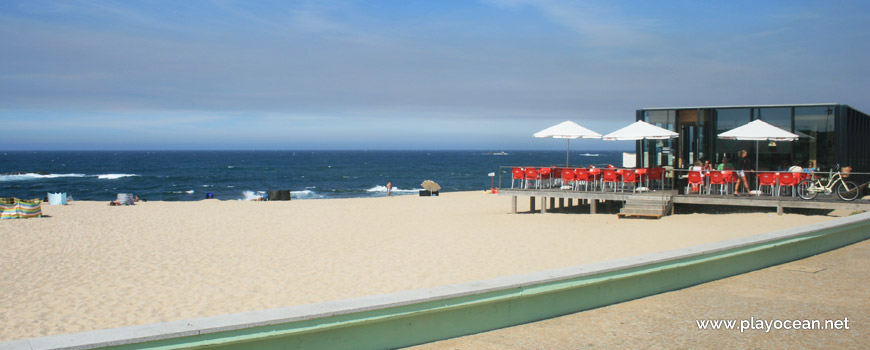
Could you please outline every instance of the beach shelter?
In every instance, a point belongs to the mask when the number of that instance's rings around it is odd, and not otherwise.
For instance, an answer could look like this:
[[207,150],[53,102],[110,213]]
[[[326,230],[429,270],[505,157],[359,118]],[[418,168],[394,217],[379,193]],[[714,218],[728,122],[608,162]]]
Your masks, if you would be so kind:
[[758,168],[758,143],[761,141],[794,141],[798,139],[799,135],[789,132],[758,119],[751,122],[718,135],[720,139],[738,140],[745,141],[756,141],[756,171]]
[[633,141],[649,139],[667,139],[680,137],[678,133],[653,125],[643,121],[635,121],[637,122],[603,136],[603,139],[612,141],[623,140],[633,140]]
[[579,125],[572,121],[565,121],[540,131],[534,134],[533,137],[538,138],[562,138],[567,139],[566,163],[566,167],[569,166],[570,146],[570,140],[579,138],[600,139],[602,135]]

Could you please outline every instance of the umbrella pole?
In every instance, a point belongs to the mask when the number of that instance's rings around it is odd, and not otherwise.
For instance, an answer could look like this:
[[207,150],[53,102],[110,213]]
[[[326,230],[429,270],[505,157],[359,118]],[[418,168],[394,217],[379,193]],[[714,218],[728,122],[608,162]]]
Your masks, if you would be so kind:
[[566,160],[566,169],[569,165],[570,145],[570,138],[567,139],[567,143]]
[[758,167],[759,163],[758,158],[759,160],[759,154],[760,148],[759,141],[756,141],[756,167],[755,169],[756,173],[759,169]]
[[756,157],[755,178],[756,186],[757,190],[760,190],[760,186],[758,186],[758,176],[757,178],[759,167],[758,169],[759,159],[759,155],[760,147],[759,142],[761,142],[757,140],[756,143]]

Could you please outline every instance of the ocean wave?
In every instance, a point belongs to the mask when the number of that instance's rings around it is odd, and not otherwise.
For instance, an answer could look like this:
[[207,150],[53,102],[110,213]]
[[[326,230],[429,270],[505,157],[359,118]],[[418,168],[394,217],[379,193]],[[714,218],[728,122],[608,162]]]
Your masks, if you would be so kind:
[[57,178],[74,177],[79,178],[83,177],[87,177],[89,175],[73,173],[67,174],[47,174],[27,173],[22,174],[8,175],[0,175],[0,181],[20,181],[29,180],[50,179]]
[[238,200],[247,201],[260,200],[265,195],[265,191],[256,191],[258,192],[250,191],[243,191],[241,196],[243,197]]
[[185,191],[169,191],[165,193],[178,194],[192,194],[196,192],[193,190],[187,190]]
[[97,175],[95,176],[99,179],[103,179],[112,180],[127,177],[135,177],[140,175],[132,174],[103,174],[101,175]]
[[[393,187],[392,192],[395,193],[416,193],[423,189],[422,188],[414,189],[402,189],[395,187]],[[388,191],[387,190],[386,186],[379,185],[374,187],[373,187],[366,190],[366,192],[386,193]]]
[[291,191],[291,199],[318,199],[327,198],[322,194],[320,194],[314,191],[308,190],[303,190],[301,191]]
[[[327,197],[322,194],[309,190],[302,190],[300,191],[291,191],[291,199],[322,199]],[[259,200],[268,193],[265,191],[242,191],[242,197],[238,200],[247,201]]]

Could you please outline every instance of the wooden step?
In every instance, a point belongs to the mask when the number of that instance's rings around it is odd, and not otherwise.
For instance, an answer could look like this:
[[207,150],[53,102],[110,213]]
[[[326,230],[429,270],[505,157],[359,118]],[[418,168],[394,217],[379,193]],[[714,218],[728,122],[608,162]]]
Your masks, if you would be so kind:
[[641,215],[639,214],[654,215],[662,215],[664,209],[660,208],[650,209],[627,209],[623,208],[620,212],[622,214],[636,214]]
[[671,200],[670,196],[635,196],[626,200],[625,204],[618,214],[617,214],[619,218],[626,216],[651,217],[660,218],[668,212],[671,204]]
[[646,205],[634,203],[628,203],[621,209],[626,210],[657,210],[661,211],[665,209],[667,207],[666,206],[658,204],[652,205]]

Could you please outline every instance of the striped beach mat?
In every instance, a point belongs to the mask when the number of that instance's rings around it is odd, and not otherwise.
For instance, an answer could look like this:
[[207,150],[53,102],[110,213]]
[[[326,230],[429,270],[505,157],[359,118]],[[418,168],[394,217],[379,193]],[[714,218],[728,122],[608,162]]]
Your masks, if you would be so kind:
[[0,219],[31,218],[42,216],[41,207],[41,199],[34,199],[26,200],[15,198],[0,198]]

